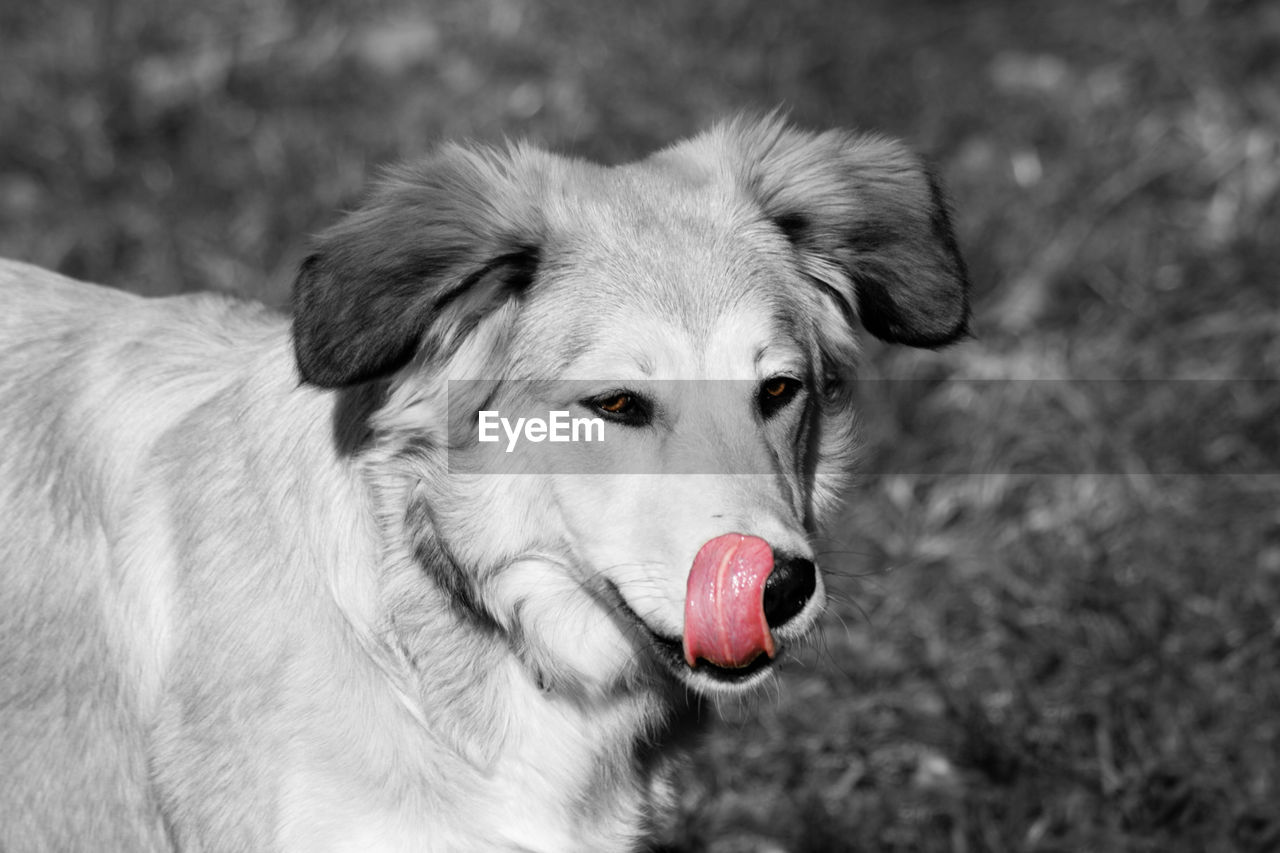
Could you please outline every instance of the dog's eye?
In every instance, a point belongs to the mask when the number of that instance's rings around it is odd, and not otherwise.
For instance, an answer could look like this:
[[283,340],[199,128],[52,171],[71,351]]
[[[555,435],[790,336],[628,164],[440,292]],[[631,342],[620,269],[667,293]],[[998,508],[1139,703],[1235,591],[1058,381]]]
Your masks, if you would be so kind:
[[602,401],[597,404],[601,409],[612,414],[621,414],[634,404],[630,395],[621,394],[606,401]]
[[759,406],[762,414],[766,419],[772,416],[790,403],[803,387],[800,380],[787,376],[774,376],[761,383],[758,393]]
[[630,426],[643,426],[651,421],[651,408],[645,399],[629,392],[612,392],[603,396],[583,401],[583,405],[605,416],[607,420]]

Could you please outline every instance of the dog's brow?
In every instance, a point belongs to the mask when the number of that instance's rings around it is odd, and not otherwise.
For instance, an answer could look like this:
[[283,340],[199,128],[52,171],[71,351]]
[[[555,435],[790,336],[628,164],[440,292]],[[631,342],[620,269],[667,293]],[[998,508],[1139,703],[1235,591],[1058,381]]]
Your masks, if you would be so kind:
[[647,354],[641,353],[633,353],[628,355],[629,360],[634,364],[639,373],[647,377],[651,377],[655,372],[652,360]]
[[753,361],[753,367],[758,371],[768,355],[772,352],[776,352],[780,360],[789,361],[795,359],[799,352],[789,347],[778,345],[774,342],[761,344],[757,349]]
[[[618,379],[635,373],[645,378],[651,378],[656,372],[652,361],[647,355],[642,353],[622,352],[604,361],[594,360],[595,367],[590,378],[599,379]],[[579,371],[585,366],[578,361],[574,361],[568,368]]]

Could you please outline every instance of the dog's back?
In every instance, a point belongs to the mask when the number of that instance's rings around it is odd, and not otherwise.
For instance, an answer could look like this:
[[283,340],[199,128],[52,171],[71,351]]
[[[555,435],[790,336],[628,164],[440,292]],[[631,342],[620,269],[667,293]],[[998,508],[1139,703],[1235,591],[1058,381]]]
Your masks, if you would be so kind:
[[[103,849],[163,849],[163,828],[148,794],[146,756],[134,688],[122,678],[121,656],[103,611],[111,545],[95,509],[101,505],[92,493],[109,485],[106,477],[111,450],[93,435],[103,417],[120,416],[115,402],[106,410],[75,412],[76,383],[93,381],[87,372],[106,374],[99,361],[105,348],[91,346],[93,324],[119,316],[123,296],[105,291],[88,294],[35,268],[6,264],[0,268],[0,299],[5,307],[0,322],[0,443],[9,450],[0,457],[0,508],[6,528],[0,542],[0,681],[0,850],[71,849],[83,843],[86,831],[99,833]],[[110,401],[119,393],[115,378],[101,392]]]
[[143,706],[156,703],[167,619],[153,604],[161,600],[166,579],[155,575],[154,550],[163,546],[161,508],[145,506],[156,486],[150,460],[162,435],[220,389],[229,360],[245,358],[234,337],[210,338],[208,328],[232,329],[231,315],[246,311],[242,348],[254,342],[252,313],[223,299],[202,297],[147,301],[105,288],[88,287],[27,265],[0,261],[0,446],[0,514],[6,522],[0,545],[0,761],[0,850],[73,850],[91,839],[102,851],[167,849],[166,831],[151,793]]

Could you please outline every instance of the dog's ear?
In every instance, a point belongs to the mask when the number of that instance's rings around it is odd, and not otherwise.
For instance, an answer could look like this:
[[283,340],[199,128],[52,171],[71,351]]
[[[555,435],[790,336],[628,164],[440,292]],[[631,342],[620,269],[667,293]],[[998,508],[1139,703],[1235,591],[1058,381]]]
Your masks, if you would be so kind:
[[389,374],[408,363],[425,344],[448,348],[501,300],[529,285],[536,271],[542,234],[535,197],[538,168],[535,150],[517,149],[506,152],[450,146],[424,162],[389,173],[374,188],[365,204],[320,236],[312,253],[303,263],[293,288],[293,337],[298,368],[304,381],[323,387],[344,387]]
[[967,334],[969,284],[965,265],[958,251],[946,205],[937,180],[922,162],[899,142],[875,136],[858,136],[838,131],[815,134],[794,130],[775,117],[758,122],[738,121],[720,127],[723,140],[739,156],[738,170],[745,189],[796,248],[803,272],[829,292],[847,313],[854,308],[865,329],[883,340],[924,347],[938,347]]

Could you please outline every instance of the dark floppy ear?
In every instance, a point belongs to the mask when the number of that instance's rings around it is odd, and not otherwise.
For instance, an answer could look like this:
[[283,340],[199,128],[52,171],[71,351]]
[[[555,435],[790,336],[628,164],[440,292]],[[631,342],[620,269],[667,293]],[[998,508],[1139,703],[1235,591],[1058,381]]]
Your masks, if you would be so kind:
[[536,203],[537,152],[525,148],[505,152],[450,146],[426,161],[388,173],[374,188],[365,204],[320,236],[312,253],[302,264],[293,289],[293,338],[298,369],[305,382],[324,387],[344,387],[389,374],[410,362],[425,339],[455,340],[505,297],[529,284],[535,272],[542,235]]
[[940,185],[924,164],[901,143],[880,137],[854,135],[838,131],[815,134],[797,131],[775,117],[756,122],[738,121],[721,128],[727,143],[737,149],[746,190],[795,246],[804,272],[830,292],[848,313],[854,310],[868,332],[888,341],[923,347],[943,346],[967,334],[969,284],[965,264],[959,254]]

